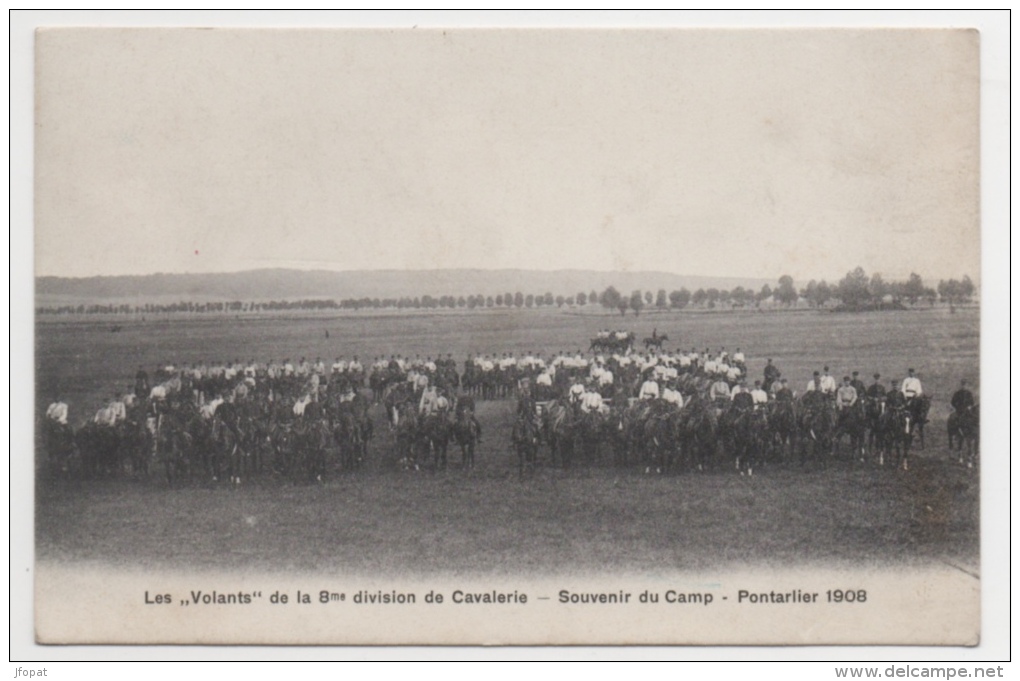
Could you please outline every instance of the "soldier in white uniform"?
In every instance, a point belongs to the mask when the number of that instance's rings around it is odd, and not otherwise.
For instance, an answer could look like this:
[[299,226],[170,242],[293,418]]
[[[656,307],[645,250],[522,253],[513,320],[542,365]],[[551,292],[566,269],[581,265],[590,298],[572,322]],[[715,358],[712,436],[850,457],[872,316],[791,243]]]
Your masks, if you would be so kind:
[[729,399],[730,395],[730,386],[723,377],[717,377],[717,379],[710,388],[710,398],[713,402],[718,400]]
[[768,403],[768,395],[762,387],[762,380],[755,380],[754,387],[751,391],[752,398],[755,405],[763,405]]
[[414,383],[416,390],[426,390],[429,386],[429,379],[427,375],[423,374],[419,374],[416,378]]
[[681,407],[682,407],[684,403],[682,393],[667,384],[663,389],[661,397],[665,402]]
[[908,375],[902,382],[900,390],[908,400],[919,397],[923,394],[922,386],[920,380],[915,375],[914,369],[910,368],[908,371]]
[[110,407],[103,407],[97,411],[94,417],[94,423],[99,425],[114,426],[116,422],[114,416],[109,408]]
[[658,383],[650,378],[642,384],[639,394],[639,398],[643,400],[656,399],[660,397],[660,388]]
[[[305,394],[300,399],[295,402],[293,409],[293,414],[296,416],[303,416],[306,406],[311,403],[312,399],[309,394]],[[214,400],[208,406],[212,406],[218,401]],[[215,408],[214,406],[209,416],[215,413]],[[219,403],[222,403],[222,398],[219,398]]]
[[828,394],[835,394],[837,387],[836,379],[829,374],[829,367],[825,366],[823,369],[823,373],[820,380],[821,392]]
[[580,401],[580,407],[583,412],[588,413],[592,411],[599,411],[602,406],[602,398],[599,393],[592,389],[588,389],[582,394]]
[[424,388],[419,403],[419,413],[424,416],[428,416],[434,414],[438,409],[438,405],[439,395],[435,386]]
[[55,397],[54,401],[47,408],[45,413],[47,418],[63,426],[67,426],[68,416],[68,405],[59,399],[59,397]]
[[108,408],[110,411],[112,420],[111,425],[116,425],[117,423],[126,419],[126,406],[122,399],[121,394],[118,392],[113,400],[109,403]]
[[852,407],[857,401],[859,397],[855,388],[851,385],[849,376],[843,377],[843,384],[838,389],[836,393],[837,403],[837,407],[841,409]]

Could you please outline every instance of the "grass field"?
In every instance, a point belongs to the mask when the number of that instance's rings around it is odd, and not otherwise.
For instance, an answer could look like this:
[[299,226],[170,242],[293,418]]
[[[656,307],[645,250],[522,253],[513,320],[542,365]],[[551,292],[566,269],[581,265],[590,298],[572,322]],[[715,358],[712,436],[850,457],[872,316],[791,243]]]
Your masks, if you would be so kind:
[[708,473],[663,477],[603,466],[566,471],[540,468],[532,478],[519,482],[509,450],[510,401],[484,402],[478,407],[484,435],[474,472],[460,471],[455,451],[450,469],[436,474],[398,470],[380,410],[374,411],[378,432],[365,471],[307,487],[268,479],[236,489],[200,485],[171,491],[159,479],[92,482],[38,480],[36,515],[37,555],[44,560],[139,566],[332,570],[372,573],[537,574],[551,571],[630,572],[713,569],[726,565],[776,566],[814,564],[876,565],[945,562],[972,572],[978,570],[978,475],[949,463],[944,428],[949,396],[962,377],[978,388],[978,320],[976,310],[935,310],[847,315],[820,313],[661,314],[637,317],[576,315],[556,310],[298,318],[188,319],[127,323],[119,334],[110,332],[108,323],[44,321],[37,325],[37,378],[43,403],[48,389],[59,384],[76,424],[90,415],[112,391],[126,387],[140,363],[151,369],[156,363],[310,357],[453,354],[460,364],[468,353],[577,350],[600,328],[626,328],[646,337],[654,327],[670,336],[669,346],[742,348],[749,356],[749,374],[757,377],[770,356],[799,391],[824,363],[838,376],[855,369],[865,376],[902,377],[909,366],[916,369],[933,401],[927,446],[908,473],[843,460],[802,470],[794,464],[769,467],[752,478],[740,477],[721,464]]

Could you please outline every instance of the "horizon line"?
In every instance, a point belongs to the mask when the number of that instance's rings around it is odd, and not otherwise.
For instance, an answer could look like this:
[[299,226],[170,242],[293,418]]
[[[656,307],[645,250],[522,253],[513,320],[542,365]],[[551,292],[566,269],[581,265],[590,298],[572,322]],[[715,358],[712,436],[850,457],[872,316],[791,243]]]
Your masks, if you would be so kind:
[[[655,269],[639,270],[604,270],[589,268],[561,268],[511,267],[489,268],[480,267],[408,268],[357,268],[333,269],[321,267],[305,268],[290,266],[256,267],[244,269],[197,272],[165,272],[96,274],[84,275],[34,274],[33,280],[50,279],[73,281],[95,279],[138,278],[163,276],[176,277],[201,276],[224,276],[268,272],[322,273],[333,274],[407,273],[476,272],[496,273],[503,272],[532,272],[549,274],[564,273],[588,273],[602,275],[663,275],[667,276],[712,279],[748,280],[776,282],[783,276],[790,276],[796,282],[823,281],[835,283],[854,270],[857,266],[834,278],[799,276],[786,272],[771,276],[759,275],[711,274],[685,273]],[[980,280],[980,274],[962,273],[958,275],[930,277],[934,279],[950,279],[968,277],[976,283]],[[907,279],[911,274],[899,276],[886,274],[880,271],[869,270],[859,265],[870,276],[877,274],[890,280]],[[930,276],[916,272],[925,280]]]

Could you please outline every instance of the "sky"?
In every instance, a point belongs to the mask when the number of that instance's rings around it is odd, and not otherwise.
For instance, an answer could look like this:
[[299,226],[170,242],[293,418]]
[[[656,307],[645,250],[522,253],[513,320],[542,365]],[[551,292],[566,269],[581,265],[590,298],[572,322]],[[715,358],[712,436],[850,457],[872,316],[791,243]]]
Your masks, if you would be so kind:
[[836,280],[858,265],[894,280],[918,271],[927,280],[980,274],[978,33],[960,30],[439,30],[108,29],[46,29],[36,35],[35,274],[68,276],[233,271],[267,267],[318,269],[487,268],[654,270],[693,275]]

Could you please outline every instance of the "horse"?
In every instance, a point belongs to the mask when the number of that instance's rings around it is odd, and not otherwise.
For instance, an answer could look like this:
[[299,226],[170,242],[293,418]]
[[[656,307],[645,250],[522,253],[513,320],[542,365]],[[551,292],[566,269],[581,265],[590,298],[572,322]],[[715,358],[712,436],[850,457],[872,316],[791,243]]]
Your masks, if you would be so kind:
[[474,361],[469,360],[465,362],[464,371],[460,378],[460,384],[462,388],[467,395],[477,395],[480,387],[480,372],[479,368]]
[[573,453],[574,443],[574,421],[573,406],[567,403],[564,399],[560,398],[549,403],[547,408],[543,412],[543,439],[550,445],[550,464],[554,466],[558,458],[564,467],[568,466]]
[[462,453],[462,467],[466,469],[474,468],[476,448],[481,435],[480,427],[473,414],[473,410],[461,409],[456,412],[455,422],[453,426],[453,436]]
[[864,403],[865,424],[867,432],[866,439],[866,443],[867,449],[873,454],[878,451],[880,457],[884,450],[883,433],[881,425],[881,420],[886,408],[886,402],[884,397],[866,396],[863,401]]
[[589,352],[595,352],[618,353],[625,354],[631,349],[635,340],[635,333],[629,332],[622,338],[614,336],[592,338],[589,348]]
[[867,417],[863,400],[858,400],[854,405],[837,410],[836,426],[833,438],[833,450],[834,454],[843,436],[848,436],[851,449],[851,458],[858,457],[863,461],[865,456],[867,428]]
[[768,410],[768,419],[770,438],[769,450],[775,459],[781,460],[785,459],[788,446],[791,457],[797,448],[797,420],[796,407],[793,400],[776,400],[769,403]]
[[46,418],[43,423],[42,432],[44,450],[47,457],[47,467],[52,475],[69,474],[72,470],[73,466],[72,462],[77,451],[73,429],[67,424],[61,423],[50,418]]
[[931,400],[930,396],[926,394],[922,394],[907,401],[907,409],[910,414],[911,424],[911,432],[916,431],[921,449],[924,450],[924,427],[928,420],[928,414],[930,410]]
[[760,459],[764,444],[767,427],[764,411],[755,409],[749,393],[739,393],[733,400],[730,408],[723,413],[719,422],[719,429],[727,449],[733,458],[735,469],[742,474],[753,475],[753,470]]
[[647,436],[646,423],[653,417],[663,413],[670,407],[663,400],[636,400],[625,409],[622,421],[624,427],[623,436],[626,442],[627,450],[640,461],[647,463],[646,454],[650,448]]
[[149,473],[149,465],[152,453],[153,439],[145,419],[138,411],[129,412],[128,418],[120,426],[120,443],[123,459],[131,464],[133,474],[147,477]]
[[182,395],[181,399],[158,403],[155,408],[156,413],[153,428],[157,442],[156,447],[158,457],[162,459],[168,483],[172,485],[185,477],[190,477],[208,462],[207,457],[211,434],[210,425],[207,419],[203,418],[195,404],[190,398]]
[[396,383],[392,383],[386,387],[383,397],[383,401],[390,422],[391,430],[396,429],[399,425],[399,421],[401,417],[407,410],[404,406],[409,406],[413,410],[416,405],[413,405],[414,389],[412,385],[406,381]]
[[273,471],[285,477],[290,477],[297,468],[298,459],[295,438],[291,422],[284,420],[277,420],[270,426],[269,435],[270,448],[273,453]]
[[828,397],[820,393],[812,391],[805,394],[801,399],[800,408],[798,412],[799,418],[798,441],[800,445],[800,462],[802,466],[806,463],[809,457],[820,462],[825,462],[825,456],[831,455],[833,448],[833,437],[835,429],[835,418],[833,405]]
[[[667,473],[673,469],[679,452],[679,411],[669,410],[649,415],[643,425],[643,439],[648,462],[654,464],[658,473]],[[646,467],[646,473],[651,468]]]
[[415,406],[408,401],[393,407],[394,410],[390,427],[394,430],[397,461],[406,469],[413,468],[418,471],[419,466],[417,458],[418,415]]
[[120,468],[120,461],[118,455],[120,448],[120,435],[114,427],[104,424],[100,424],[90,421],[77,431],[75,435],[75,443],[81,456],[83,472],[86,477],[101,477],[118,473]]
[[669,339],[667,334],[662,334],[644,338],[643,342],[646,349],[646,351],[653,347],[660,350],[662,349],[664,343],[668,341]]
[[388,370],[380,368],[374,368],[369,376],[369,385],[372,392],[372,401],[375,405],[382,401],[386,389],[389,384],[389,374]]
[[582,411],[575,414],[574,425],[574,448],[573,453],[578,453],[578,448],[590,464],[599,461],[599,444],[603,436],[604,419],[602,413],[596,410]]
[[980,427],[979,420],[979,405],[975,404],[962,410],[951,413],[947,420],[947,427],[949,448],[951,452],[955,444],[958,455],[958,460],[961,465],[966,462],[967,468],[972,468],[977,462]]
[[512,447],[517,455],[518,463],[519,478],[523,478],[525,469],[533,470],[537,462],[537,453],[539,441],[539,431],[534,419],[523,415],[517,415],[511,434]]
[[681,453],[690,461],[692,467],[703,472],[711,464],[711,458],[717,447],[716,434],[716,425],[705,402],[699,395],[694,394],[680,411],[679,433]]
[[879,464],[883,466],[886,455],[895,460],[894,468],[902,467],[905,471],[909,469],[909,450],[911,445],[913,429],[910,411],[905,406],[895,407],[887,406],[881,417],[879,426],[883,445],[880,455]]
[[243,450],[242,439],[235,422],[226,420],[217,414],[213,416],[207,442],[207,472],[211,474],[213,481],[218,481],[225,471],[231,483],[240,484],[241,480],[241,462],[243,458]]
[[243,440],[242,448],[244,456],[244,475],[251,476],[257,476],[262,474],[264,466],[266,452],[272,451],[273,414],[270,403],[260,396],[245,402],[242,406],[240,419],[242,425],[241,429]]
[[350,412],[359,431],[358,438],[360,449],[357,453],[355,463],[360,466],[363,461],[367,459],[368,451],[368,445],[374,435],[374,423],[370,414],[370,406],[368,400],[357,391],[351,400],[339,403],[334,413],[345,411]]
[[614,466],[624,466],[628,463],[629,455],[628,436],[629,424],[627,420],[627,400],[619,397],[614,397],[610,411],[606,418],[605,427],[606,438],[610,444],[613,454]]
[[160,413],[155,416],[155,449],[157,461],[161,461],[167,482],[171,487],[190,476],[192,472],[192,457],[195,453],[195,441],[182,414],[175,412]]
[[752,409],[750,415],[750,438],[746,461],[748,475],[752,475],[754,468],[765,463],[771,445],[770,430],[768,419],[768,411],[764,405],[755,405]]
[[342,408],[334,421],[333,438],[339,448],[340,462],[341,469],[345,471],[353,471],[360,463],[363,449],[362,430],[354,411],[348,408]]
[[447,464],[447,453],[451,432],[451,426],[445,413],[437,412],[423,417],[419,423],[419,444],[426,456],[431,453],[433,470],[445,469]]
[[328,452],[333,435],[322,419],[301,417],[295,423],[293,430],[295,450],[299,461],[303,462],[303,467],[308,480],[312,482],[322,482],[327,473],[328,465]]

